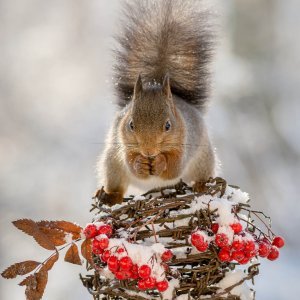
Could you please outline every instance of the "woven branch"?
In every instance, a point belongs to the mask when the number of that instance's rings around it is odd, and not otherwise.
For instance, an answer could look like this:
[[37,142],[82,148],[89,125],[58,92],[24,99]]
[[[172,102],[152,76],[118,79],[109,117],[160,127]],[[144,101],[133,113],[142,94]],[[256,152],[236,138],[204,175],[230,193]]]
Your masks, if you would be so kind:
[[[129,241],[133,243],[151,238],[162,241],[166,248],[175,250],[180,247],[185,247],[185,257],[175,257],[168,263],[169,269],[166,273],[167,278],[177,278],[180,282],[180,287],[174,289],[173,296],[175,297],[186,293],[189,299],[200,299],[201,295],[216,300],[226,299],[231,300],[239,300],[240,298],[230,294],[231,289],[252,278],[259,273],[257,265],[249,269],[243,280],[221,292],[215,285],[224,278],[226,272],[234,270],[236,263],[222,262],[218,259],[217,250],[214,245],[210,245],[208,251],[196,254],[191,254],[191,246],[189,238],[193,231],[200,228],[208,229],[219,214],[216,210],[211,210],[208,204],[206,209],[200,209],[193,213],[181,215],[173,214],[177,211],[190,208],[195,197],[203,195],[220,196],[224,194],[227,185],[226,181],[220,178],[216,178],[209,181],[203,188],[202,193],[195,193],[194,189],[181,182],[174,186],[150,191],[143,195],[146,199],[140,200],[135,200],[131,197],[124,199],[125,203],[120,207],[111,209],[96,199],[91,210],[96,212],[95,220],[99,221],[110,222],[115,230],[115,238],[121,238],[118,233],[125,230],[129,236]],[[136,282],[127,280],[122,281],[105,279],[96,269],[93,275],[81,276],[81,281],[91,294],[95,300],[102,299],[112,299],[116,300],[127,299],[141,300],[150,299],[162,299],[159,292],[152,290],[141,293],[136,286]],[[94,255],[94,265],[100,270],[105,266],[98,257]],[[176,222],[185,221],[187,225],[175,226]]]

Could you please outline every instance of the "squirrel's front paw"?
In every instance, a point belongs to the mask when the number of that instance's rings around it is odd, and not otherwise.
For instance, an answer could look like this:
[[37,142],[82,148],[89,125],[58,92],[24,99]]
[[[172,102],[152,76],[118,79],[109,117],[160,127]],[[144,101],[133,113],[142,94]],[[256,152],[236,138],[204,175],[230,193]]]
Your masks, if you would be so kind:
[[133,169],[137,176],[144,177],[146,177],[150,175],[151,167],[150,160],[147,158],[141,155],[137,155],[134,161],[133,168]]
[[99,190],[98,190],[93,198],[97,198],[101,203],[107,205],[112,206],[116,204],[121,204],[123,201],[123,195],[119,192],[114,192],[106,193],[103,188]]
[[156,158],[151,159],[151,167],[150,174],[153,175],[158,176],[167,169],[167,164],[166,157],[162,154],[160,154],[155,157]]

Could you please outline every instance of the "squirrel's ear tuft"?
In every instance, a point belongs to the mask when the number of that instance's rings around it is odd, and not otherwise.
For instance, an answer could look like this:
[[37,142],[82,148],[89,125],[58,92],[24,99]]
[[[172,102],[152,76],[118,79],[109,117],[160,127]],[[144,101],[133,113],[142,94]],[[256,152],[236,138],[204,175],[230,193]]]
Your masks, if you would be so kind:
[[143,85],[141,75],[140,73],[135,84],[134,89],[134,98],[137,98],[142,94],[143,90]]
[[170,81],[169,74],[167,73],[164,78],[163,80],[162,89],[162,93],[169,98],[170,96],[171,98],[171,92]]

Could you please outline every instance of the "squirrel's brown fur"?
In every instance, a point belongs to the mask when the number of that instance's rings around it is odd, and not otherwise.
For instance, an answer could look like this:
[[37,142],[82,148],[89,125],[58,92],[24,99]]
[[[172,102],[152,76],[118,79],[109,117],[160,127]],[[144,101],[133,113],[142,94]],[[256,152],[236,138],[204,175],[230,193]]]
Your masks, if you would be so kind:
[[203,109],[208,98],[209,82],[208,64],[210,60],[212,51],[213,34],[207,22],[208,12],[198,8],[202,1],[178,0],[146,0],[140,1],[136,0],[126,4],[124,11],[125,19],[123,25],[124,31],[118,38],[120,47],[117,53],[117,62],[115,67],[118,102],[121,108],[117,115],[108,137],[105,150],[99,163],[100,184],[105,186],[105,193],[102,200],[110,204],[121,202],[129,184],[145,185],[149,188],[155,185],[161,186],[176,182],[181,178],[186,181],[203,181],[214,175],[215,165],[215,158],[203,118]]

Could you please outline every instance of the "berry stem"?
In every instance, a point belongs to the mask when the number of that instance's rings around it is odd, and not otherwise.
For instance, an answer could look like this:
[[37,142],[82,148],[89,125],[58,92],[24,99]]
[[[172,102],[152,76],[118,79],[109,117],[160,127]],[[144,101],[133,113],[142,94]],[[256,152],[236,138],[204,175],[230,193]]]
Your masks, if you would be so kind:
[[[274,237],[275,235],[275,234],[271,229],[271,221],[270,217],[266,216],[263,212],[259,211],[251,210],[243,207],[240,209],[247,211],[250,215],[251,217],[251,214],[255,215],[265,226],[269,232],[271,232]],[[269,220],[269,225],[267,224],[266,223],[259,215],[259,214],[263,215],[265,218]]]

